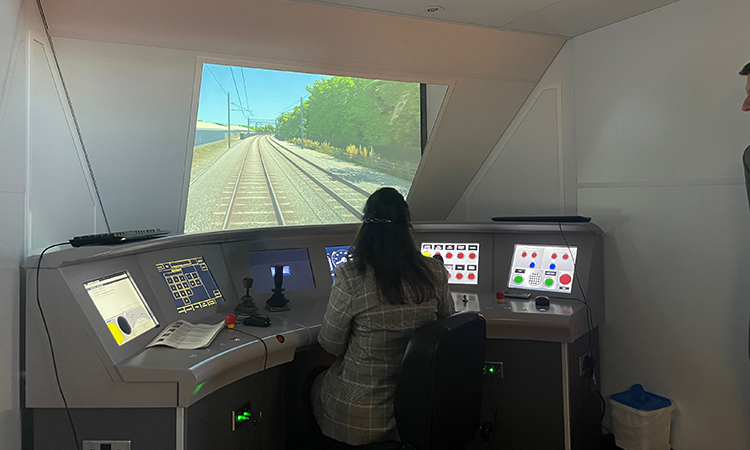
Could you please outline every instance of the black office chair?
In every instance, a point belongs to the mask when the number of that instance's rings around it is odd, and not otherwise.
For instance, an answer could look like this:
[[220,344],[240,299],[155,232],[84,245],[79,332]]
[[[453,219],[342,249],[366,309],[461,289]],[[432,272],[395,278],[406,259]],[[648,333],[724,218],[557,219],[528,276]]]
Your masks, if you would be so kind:
[[486,338],[486,326],[484,318],[476,312],[463,312],[438,321],[420,330],[413,335],[406,350],[401,371],[397,381],[395,396],[395,415],[401,442],[387,442],[370,444],[363,446],[350,446],[323,436],[322,448],[337,450],[461,450],[467,442],[472,440],[479,427],[482,395],[483,369]]

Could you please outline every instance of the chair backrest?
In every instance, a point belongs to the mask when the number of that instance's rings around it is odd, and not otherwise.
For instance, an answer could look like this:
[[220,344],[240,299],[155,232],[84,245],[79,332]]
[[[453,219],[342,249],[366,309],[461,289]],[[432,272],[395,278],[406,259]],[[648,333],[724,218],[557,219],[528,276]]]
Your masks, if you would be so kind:
[[407,347],[396,387],[395,398],[395,415],[401,442],[414,446],[418,450],[454,450],[463,448],[464,444],[470,441],[479,427],[481,408],[484,357],[486,341],[486,326],[484,318],[476,312],[463,312],[440,320],[414,334]]

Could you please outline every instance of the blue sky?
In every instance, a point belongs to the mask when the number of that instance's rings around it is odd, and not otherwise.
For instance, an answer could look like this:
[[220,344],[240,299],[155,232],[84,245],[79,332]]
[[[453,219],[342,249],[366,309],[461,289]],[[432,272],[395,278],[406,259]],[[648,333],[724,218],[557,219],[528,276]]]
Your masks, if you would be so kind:
[[[215,122],[226,123],[227,115],[227,93],[228,91],[232,102],[245,108],[252,110],[251,127],[253,118],[262,119],[276,119],[280,113],[291,110],[293,106],[299,103],[299,97],[308,95],[305,87],[324,77],[320,75],[260,69],[245,68],[234,66],[204,64],[199,98],[198,119],[207,122]],[[247,120],[238,106],[232,105],[231,124],[246,125]],[[245,94],[245,86],[247,90],[247,98]]]

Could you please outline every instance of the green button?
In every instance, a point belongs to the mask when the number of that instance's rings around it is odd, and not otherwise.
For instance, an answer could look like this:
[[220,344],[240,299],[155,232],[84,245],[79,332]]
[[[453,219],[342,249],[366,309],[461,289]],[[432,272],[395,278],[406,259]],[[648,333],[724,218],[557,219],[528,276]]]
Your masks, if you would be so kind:
[[545,280],[545,285],[549,287],[553,285],[554,282],[553,279],[548,278],[548,279]]
[[517,284],[519,284],[523,282],[523,277],[521,276],[517,276],[514,278],[514,282]]

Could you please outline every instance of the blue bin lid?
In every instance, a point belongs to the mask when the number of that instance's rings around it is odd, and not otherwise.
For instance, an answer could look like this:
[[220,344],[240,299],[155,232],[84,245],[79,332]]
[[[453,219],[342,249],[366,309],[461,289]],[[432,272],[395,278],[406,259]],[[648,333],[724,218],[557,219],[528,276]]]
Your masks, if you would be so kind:
[[668,399],[652,393],[645,391],[641,384],[634,384],[629,390],[611,395],[610,398],[620,403],[641,411],[653,411],[665,408],[671,406],[672,402]]

